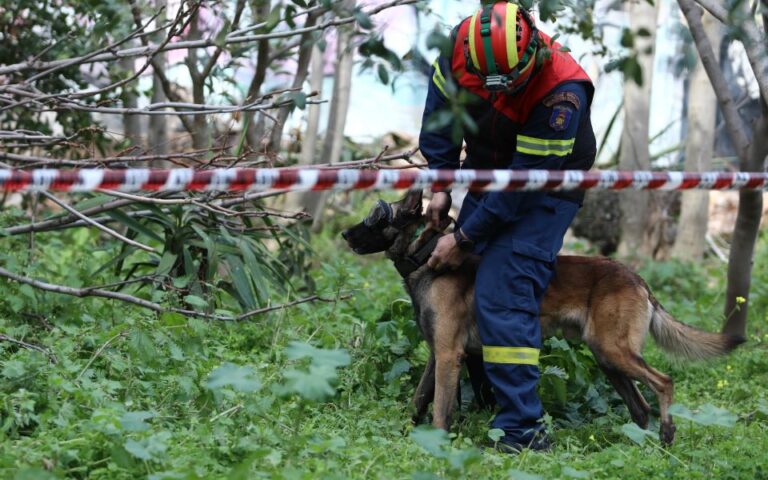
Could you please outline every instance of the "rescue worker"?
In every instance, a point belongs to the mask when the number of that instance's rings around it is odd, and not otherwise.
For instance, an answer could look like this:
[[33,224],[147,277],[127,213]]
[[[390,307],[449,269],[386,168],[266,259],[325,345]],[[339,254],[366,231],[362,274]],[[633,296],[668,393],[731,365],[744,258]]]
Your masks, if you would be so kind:
[[[423,118],[420,148],[432,169],[590,169],[596,156],[596,144],[590,118],[590,105],[594,90],[590,79],[573,58],[545,34],[538,31],[530,13],[515,4],[502,1],[484,5],[452,30],[453,50],[450,56],[442,55],[434,62]],[[539,310],[542,297],[552,277],[557,252],[562,248],[563,238],[583,199],[583,192],[552,193],[528,192],[468,193],[461,208],[454,235],[442,236],[427,264],[436,269],[457,268],[471,251],[482,256],[476,278],[475,305],[483,350],[484,371],[490,381],[499,409],[491,425],[505,432],[498,445],[514,452],[524,448],[549,449],[549,441],[542,424],[543,408],[536,390],[539,378],[538,360],[541,341]],[[453,137],[456,118],[436,129],[429,129],[430,118],[448,108],[459,91],[469,92],[474,100],[465,108],[478,128],[473,132],[463,131],[467,155],[460,166],[461,140]],[[449,192],[435,192],[426,213],[436,226],[452,206]]]

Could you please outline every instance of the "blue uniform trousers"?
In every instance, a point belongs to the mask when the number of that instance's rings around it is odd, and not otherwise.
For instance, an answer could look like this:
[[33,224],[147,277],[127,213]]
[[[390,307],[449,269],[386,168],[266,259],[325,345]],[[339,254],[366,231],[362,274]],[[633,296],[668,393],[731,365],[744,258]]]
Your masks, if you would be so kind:
[[[474,250],[482,257],[477,274],[475,296],[478,326],[483,347],[485,373],[493,387],[499,410],[491,425],[505,432],[504,442],[528,444],[543,426],[539,422],[543,415],[543,408],[537,393],[539,376],[538,359],[541,340],[539,313],[540,303],[553,274],[556,255],[562,246],[564,234],[580,207],[577,203],[542,193],[526,193],[514,219],[502,226],[486,241],[478,244]],[[478,198],[470,194],[465,198],[458,220],[459,226],[478,205]]]

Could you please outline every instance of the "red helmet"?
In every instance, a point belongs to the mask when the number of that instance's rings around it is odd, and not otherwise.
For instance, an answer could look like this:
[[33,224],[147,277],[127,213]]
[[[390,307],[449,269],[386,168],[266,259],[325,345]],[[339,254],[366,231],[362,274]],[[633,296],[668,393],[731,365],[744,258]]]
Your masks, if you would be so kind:
[[465,48],[467,71],[479,75],[484,81],[487,90],[509,93],[515,93],[525,86],[534,69],[536,55],[538,34],[533,18],[526,10],[513,3],[505,1],[500,1],[481,7],[471,18]]

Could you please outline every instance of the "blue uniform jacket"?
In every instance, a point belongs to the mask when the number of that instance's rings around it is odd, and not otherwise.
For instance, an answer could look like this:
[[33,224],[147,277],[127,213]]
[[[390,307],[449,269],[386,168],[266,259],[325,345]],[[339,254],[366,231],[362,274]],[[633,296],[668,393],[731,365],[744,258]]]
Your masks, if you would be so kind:
[[[540,169],[557,170],[574,169],[587,170],[593,166],[596,152],[596,143],[590,120],[590,99],[585,83],[577,81],[565,82],[552,89],[530,113],[524,123],[515,122],[493,107],[492,103],[476,95],[467,107],[467,112],[478,126],[476,134],[464,133],[468,154],[460,166],[461,141],[454,141],[452,134],[455,120],[437,129],[427,128],[431,115],[450,108],[448,94],[459,88],[453,80],[449,61],[441,56],[433,65],[431,81],[429,85],[419,142],[420,149],[431,169],[456,169],[461,168],[488,169]],[[497,229],[510,222],[525,209],[527,204],[545,194],[540,192],[490,192],[483,195],[477,208],[463,221],[461,228],[468,237],[476,242],[488,239]],[[581,203],[584,192],[566,192],[556,195]],[[525,89],[516,95],[526,95]],[[537,82],[534,74],[530,82]]]

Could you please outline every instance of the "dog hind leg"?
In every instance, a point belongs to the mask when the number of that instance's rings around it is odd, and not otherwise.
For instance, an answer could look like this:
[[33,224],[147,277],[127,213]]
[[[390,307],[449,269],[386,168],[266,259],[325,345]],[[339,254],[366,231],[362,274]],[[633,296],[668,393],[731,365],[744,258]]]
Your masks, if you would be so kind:
[[641,428],[646,429],[649,421],[649,414],[651,409],[632,379],[613,367],[604,365],[600,365],[601,370],[603,371],[610,382],[622,398],[627,406],[632,419]]
[[669,412],[669,408],[673,401],[674,388],[672,378],[649,366],[639,354],[627,353],[624,358],[622,371],[631,377],[644,383],[656,393],[658,399],[660,412],[660,439],[664,444],[669,445],[673,443],[676,428]]
[[419,424],[427,413],[427,409],[433,398],[435,393],[435,366],[436,364],[434,355],[430,355],[419,383],[414,394],[413,401],[414,413],[412,417],[413,424]]
[[466,357],[465,362],[476,401],[479,408],[484,409],[492,409],[496,404],[490,382],[485,373],[482,355],[470,355]]

